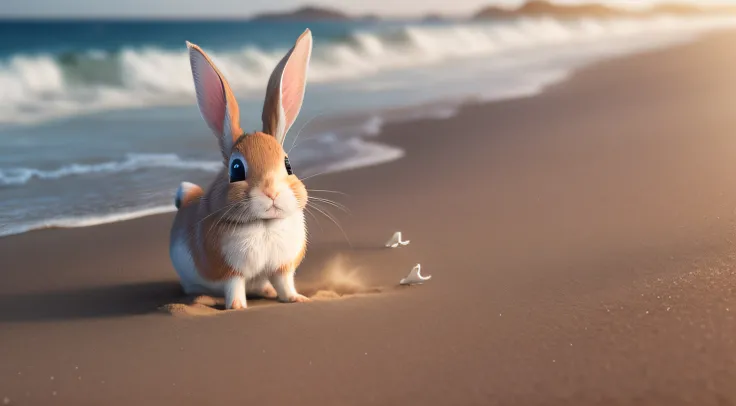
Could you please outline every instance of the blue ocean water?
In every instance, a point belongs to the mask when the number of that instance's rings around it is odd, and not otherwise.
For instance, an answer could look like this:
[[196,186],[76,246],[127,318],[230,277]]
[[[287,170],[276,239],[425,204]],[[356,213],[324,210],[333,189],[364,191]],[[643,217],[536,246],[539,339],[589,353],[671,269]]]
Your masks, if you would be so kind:
[[648,19],[562,20],[543,18],[499,21],[422,23],[409,21],[365,22],[136,21],[0,21],[0,111],[0,236],[51,226],[84,226],[173,210],[172,199],[178,183],[185,180],[207,185],[220,164],[216,144],[197,112],[185,44],[188,39],[204,48],[226,75],[240,103],[244,130],[260,130],[260,114],[266,82],[271,70],[306,27],[312,30],[315,44],[304,107],[285,144],[288,150],[298,140],[290,154],[295,169],[304,175],[375,164],[402,157],[403,151],[377,143],[372,138],[386,122],[431,116],[451,116],[459,104],[468,99],[501,99],[535,94],[580,67],[598,60],[692,40],[708,30],[734,26],[733,18],[662,16]]

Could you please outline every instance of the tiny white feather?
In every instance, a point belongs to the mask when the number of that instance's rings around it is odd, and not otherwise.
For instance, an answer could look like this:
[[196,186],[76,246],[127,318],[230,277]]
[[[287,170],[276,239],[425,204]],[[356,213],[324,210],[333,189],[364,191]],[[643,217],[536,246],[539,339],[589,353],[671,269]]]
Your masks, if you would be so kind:
[[421,268],[420,264],[417,264],[410,272],[407,277],[400,280],[401,285],[421,284],[428,280],[432,277],[431,275],[427,276],[424,276],[420,274]]
[[392,237],[386,242],[385,246],[391,248],[395,248],[401,245],[402,246],[408,245],[410,242],[409,240],[403,241],[402,240],[402,234],[399,230],[392,235]]

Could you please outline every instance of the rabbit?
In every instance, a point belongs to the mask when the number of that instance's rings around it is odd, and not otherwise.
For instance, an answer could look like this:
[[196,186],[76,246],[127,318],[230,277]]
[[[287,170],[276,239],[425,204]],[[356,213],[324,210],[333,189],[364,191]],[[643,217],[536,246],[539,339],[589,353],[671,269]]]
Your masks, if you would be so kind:
[[308,28],[274,69],[268,82],[262,116],[263,132],[246,133],[240,128],[238,104],[227,81],[206,53],[197,45],[187,42],[198,107],[202,117],[217,139],[223,158],[223,166],[207,190],[184,181],[177,190],[174,203],[177,209],[170,233],[170,257],[185,293],[224,296],[226,309],[238,310],[247,308],[246,294],[278,299],[282,302],[306,302],[311,300],[296,291],[294,279],[296,270],[304,258],[307,245],[307,234],[304,212],[308,198],[305,186],[293,173],[283,143],[287,132],[296,119],[303,102],[313,40]]

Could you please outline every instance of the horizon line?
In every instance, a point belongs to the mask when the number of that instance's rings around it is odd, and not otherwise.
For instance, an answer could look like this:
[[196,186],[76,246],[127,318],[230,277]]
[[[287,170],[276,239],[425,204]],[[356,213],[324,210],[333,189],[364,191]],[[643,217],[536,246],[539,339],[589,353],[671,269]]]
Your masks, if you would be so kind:
[[[334,11],[345,15],[351,19],[359,19],[367,17],[377,17],[382,20],[412,20],[419,19],[429,16],[436,16],[450,20],[455,19],[469,18],[479,11],[492,7],[513,10],[520,8],[525,4],[536,0],[521,0],[515,5],[497,5],[494,1],[490,1],[484,6],[463,11],[451,12],[431,10],[409,13],[387,14],[376,11],[370,11],[359,13],[345,11],[338,7],[317,5],[306,3],[288,8],[279,8],[235,15],[233,13],[218,15],[206,15],[184,14],[177,15],[155,14],[125,14],[121,15],[101,14],[86,14],[66,15],[52,14],[44,15],[30,14],[0,15],[0,21],[135,21],[231,21],[249,21],[265,15],[275,15],[288,14],[307,8]],[[697,2],[685,0],[660,0],[645,4],[632,5],[612,4],[610,0],[590,1],[582,1],[578,3],[560,3],[554,0],[542,0],[562,7],[597,4],[620,10],[643,10],[664,5],[688,5],[703,9],[734,4],[723,0],[716,0]],[[305,21],[330,22],[341,20],[321,19],[305,19]]]

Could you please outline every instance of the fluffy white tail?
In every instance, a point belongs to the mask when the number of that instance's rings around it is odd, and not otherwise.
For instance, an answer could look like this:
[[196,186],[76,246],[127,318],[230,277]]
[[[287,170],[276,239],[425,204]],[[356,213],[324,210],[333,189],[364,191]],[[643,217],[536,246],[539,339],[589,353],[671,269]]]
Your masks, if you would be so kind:
[[198,185],[188,182],[182,182],[177,190],[174,202],[176,208],[179,209],[190,202],[194,199],[200,197],[203,193],[202,189]]

